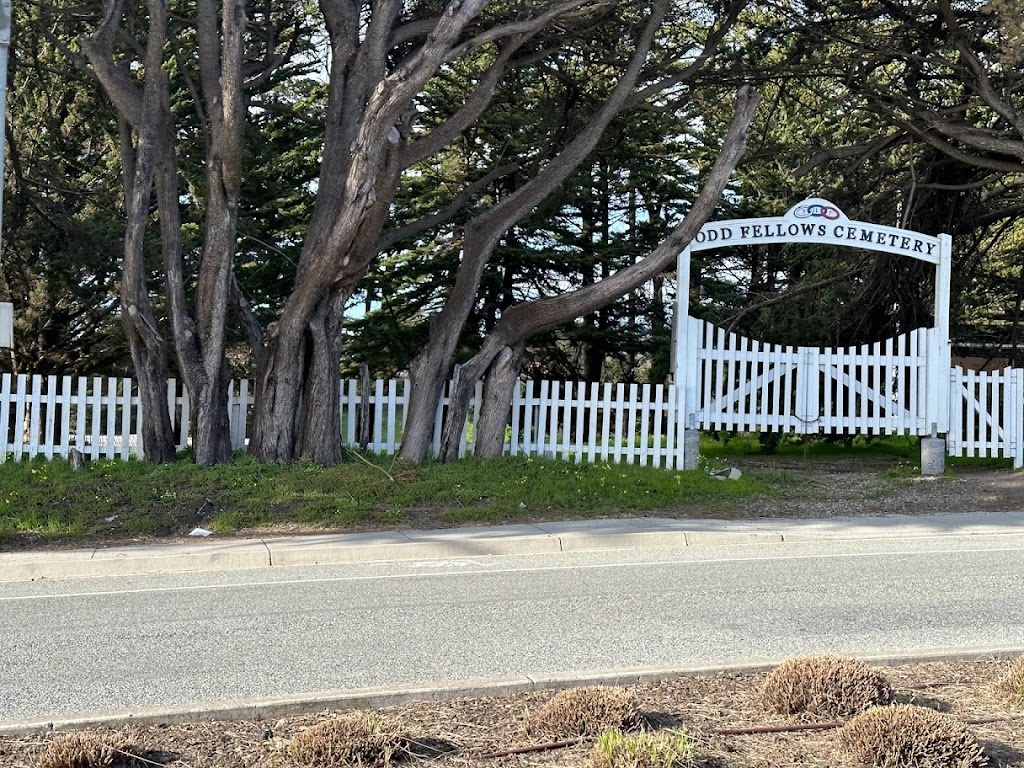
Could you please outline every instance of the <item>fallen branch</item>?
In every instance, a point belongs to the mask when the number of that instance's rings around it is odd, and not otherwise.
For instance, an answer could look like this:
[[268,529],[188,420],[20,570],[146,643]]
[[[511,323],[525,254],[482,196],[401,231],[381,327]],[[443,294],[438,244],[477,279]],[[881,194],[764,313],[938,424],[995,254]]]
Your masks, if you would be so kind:
[[380,471],[388,477],[391,482],[396,482],[393,475],[382,467],[371,462],[360,454],[360,453],[350,448],[345,447],[351,454],[369,466]]
[[535,752],[564,748],[576,745],[582,742],[584,738],[580,737],[561,741],[515,748],[486,754],[477,756],[477,759],[489,759],[514,755]]

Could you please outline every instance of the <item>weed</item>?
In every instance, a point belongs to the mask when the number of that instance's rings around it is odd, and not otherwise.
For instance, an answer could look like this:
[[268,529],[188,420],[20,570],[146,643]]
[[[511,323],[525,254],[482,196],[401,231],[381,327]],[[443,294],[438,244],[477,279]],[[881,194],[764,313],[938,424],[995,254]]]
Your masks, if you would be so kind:
[[624,733],[617,729],[605,729],[599,736],[592,755],[592,765],[596,768],[687,768],[696,764],[697,744],[693,738],[685,733],[677,731]]
[[997,683],[997,690],[1004,695],[1009,702],[1017,706],[1024,706],[1024,654],[1012,661],[1007,672]]

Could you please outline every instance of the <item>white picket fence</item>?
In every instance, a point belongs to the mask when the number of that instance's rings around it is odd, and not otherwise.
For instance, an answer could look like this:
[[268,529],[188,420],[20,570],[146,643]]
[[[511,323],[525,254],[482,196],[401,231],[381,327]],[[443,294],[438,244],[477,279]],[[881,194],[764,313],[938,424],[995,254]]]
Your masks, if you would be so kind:
[[1024,451],[1021,444],[1021,438],[1024,431],[1024,369],[1010,368],[990,372],[967,371],[955,366],[951,371],[950,388],[950,418],[947,436],[947,453],[952,456],[1012,458],[1015,469],[1024,466]]
[[[676,404],[674,387],[669,385],[553,382],[521,382],[513,397],[510,428],[505,447],[506,453],[568,458],[578,461],[624,461],[662,467],[675,467]],[[91,459],[142,456],[140,400],[131,378],[69,377],[3,374],[0,378],[0,460],[66,456],[72,446]],[[370,422],[367,450],[380,453],[395,453],[400,446],[408,401],[408,380],[393,379],[373,381],[367,398]],[[254,399],[249,381],[232,381],[227,395],[232,439],[234,449],[244,449]],[[342,440],[348,446],[358,446],[364,400],[357,380],[342,381],[340,396]],[[187,391],[172,379],[168,385],[169,409],[179,451],[188,447],[190,407]],[[473,427],[479,416],[482,386],[478,386],[460,446],[460,456],[473,453]],[[437,409],[434,451],[439,449],[439,437],[448,402],[446,395]]]
[[[578,461],[625,462],[667,468],[680,468],[678,446],[683,427],[678,415],[678,389],[670,385],[521,381],[514,393],[505,452]],[[66,456],[72,446],[90,458],[125,458],[142,455],[140,402],[131,378],[71,377],[3,374],[0,378],[0,460]],[[812,361],[820,381],[837,381],[847,387],[854,378],[849,366],[866,366],[872,388],[843,402],[837,384],[824,389],[831,393],[818,401],[818,417],[790,408],[805,434],[860,429],[863,433],[916,434],[917,420],[908,420],[905,404],[922,385],[911,338],[902,363],[873,362],[863,355],[872,350],[857,348],[842,362],[826,357]],[[978,372],[954,368],[950,370],[948,454],[1012,458],[1016,467],[1024,466],[1024,369]],[[778,349],[764,363],[748,363],[745,372],[723,352],[710,358],[714,365],[734,367],[728,374],[712,374],[712,392],[722,380],[722,400],[702,402],[697,426],[708,430],[789,431],[794,423],[783,418],[766,418],[766,411],[786,415],[785,402],[796,403],[791,373],[801,361],[799,351]],[[370,424],[367,450],[388,454],[399,450],[407,405],[407,380],[374,380],[368,395]],[[253,400],[249,381],[233,381],[228,392],[233,447],[244,449]],[[346,380],[340,390],[342,440],[349,446],[358,446],[363,399],[357,380]],[[190,408],[187,392],[173,380],[168,384],[170,411],[179,449],[187,448]],[[481,389],[479,385],[460,447],[460,455],[473,453],[473,424],[478,420]],[[435,452],[448,400],[444,397],[436,413]],[[742,388],[741,374],[756,383],[772,380],[771,386]],[[731,395],[725,385],[731,381],[737,384]],[[765,405],[778,397],[778,409]],[[734,405],[729,411],[720,405],[726,400]]]

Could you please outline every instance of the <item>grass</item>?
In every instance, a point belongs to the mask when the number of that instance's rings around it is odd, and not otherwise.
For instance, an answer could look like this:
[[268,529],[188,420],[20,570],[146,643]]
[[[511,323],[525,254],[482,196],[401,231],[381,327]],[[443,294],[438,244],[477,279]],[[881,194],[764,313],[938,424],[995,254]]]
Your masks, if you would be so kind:
[[615,729],[610,729],[601,733],[595,746],[592,763],[593,768],[687,768],[696,764],[697,742],[686,733],[669,730],[654,733],[646,732],[639,732],[627,734]]
[[[859,435],[832,439],[818,435],[781,435],[774,446],[763,444],[756,433],[725,434],[703,433],[701,439],[701,456],[710,464],[721,465],[728,462],[729,457],[741,456],[768,455],[783,459],[796,459],[814,461],[824,461],[854,457],[864,460],[874,459],[896,461],[894,477],[920,474],[920,439],[910,435]],[[973,468],[1012,469],[1012,459],[989,457],[946,457],[946,464],[950,469]]]
[[371,457],[369,463],[354,460],[328,469],[307,463],[264,465],[241,453],[228,465],[201,468],[185,458],[171,464],[155,466],[138,461],[92,461],[77,473],[61,460],[0,463],[0,547],[22,539],[67,541],[117,537],[183,535],[197,525],[219,532],[293,524],[329,529],[366,529],[410,525],[429,510],[430,522],[440,525],[509,522],[545,517],[600,516],[639,513],[689,504],[711,511],[745,498],[771,494],[788,481],[785,473],[767,469],[763,479],[750,472],[737,482],[712,479],[703,471],[675,472],[627,465],[586,464],[518,457],[487,461],[468,459],[448,465],[394,466],[390,458]]
[[[280,532],[303,530],[368,530],[399,527],[436,527],[653,513],[691,517],[737,518],[755,514],[755,499],[814,499],[823,492],[800,473],[759,460],[742,464],[738,457],[762,452],[756,435],[702,439],[702,462],[705,468],[721,468],[737,462],[744,467],[740,480],[717,480],[704,471],[676,472],[624,464],[580,463],[518,456],[486,461],[467,459],[451,464],[396,465],[390,457],[372,456],[326,469],[309,463],[266,466],[241,453],[228,465],[200,468],[184,457],[169,465],[155,466],[138,461],[97,460],[74,472],[63,460],[0,463],[0,549],[39,544],[80,543],[185,535],[196,526],[223,533],[255,529]],[[854,459],[878,473],[880,495],[918,475],[916,438],[895,436],[840,442],[784,436],[773,453],[781,460]],[[952,468],[968,465],[1003,466],[988,459],[950,461]]]

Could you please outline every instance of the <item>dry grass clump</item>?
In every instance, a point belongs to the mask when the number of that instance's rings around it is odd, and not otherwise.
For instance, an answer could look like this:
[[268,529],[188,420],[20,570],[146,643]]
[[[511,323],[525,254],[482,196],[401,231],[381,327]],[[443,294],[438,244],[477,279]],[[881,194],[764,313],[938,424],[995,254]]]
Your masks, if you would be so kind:
[[107,733],[101,734],[88,731],[83,731],[78,733],[57,735],[47,746],[38,763],[36,768],[111,768],[115,766],[131,766],[139,764],[133,757],[136,751],[130,740],[122,733]]
[[608,729],[600,733],[592,754],[592,768],[689,768],[696,765],[697,751],[697,742],[686,733],[675,731],[624,733],[617,729]]
[[1024,655],[1018,657],[1012,662],[1008,671],[996,684],[997,690],[1007,698],[1011,703],[1019,706],[1024,705]]
[[627,689],[615,687],[588,687],[568,689],[560,692],[528,715],[527,727],[532,732],[563,738],[596,735],[607,729],[629,728],[639,723],[640,717],[635,698]]
[[355,713],[341,716],[318,724],[296,735],[290,742],[289,749],[293,758],[301,763],[312,766],[335,767],[356,766],[369,768],[391,764],[403,742],[396,728],[391,724],[373,713]]
[[839,732],[840,740],[858,762],[880,768],[979,768],[988,764],[982,748],[964,724],[949,716],[924,707],[909,705],[873,708],[851,719]]
[[886,677],[860,660],[834,655],[825,654],[788,659],[773,670],[766,678],[760,692],[761,704],[770,710],[782,714],[806,713],[830,717],[852,715],[874,706],[889,704],[893,698],[892,689]]

